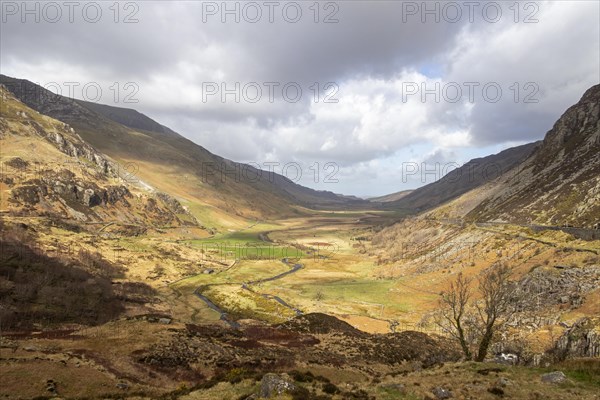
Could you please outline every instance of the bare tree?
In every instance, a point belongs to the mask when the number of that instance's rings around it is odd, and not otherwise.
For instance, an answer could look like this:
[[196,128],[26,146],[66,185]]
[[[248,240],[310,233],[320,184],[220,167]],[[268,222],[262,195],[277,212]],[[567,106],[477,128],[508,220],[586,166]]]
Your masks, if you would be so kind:
[[499,264],[488,269],[479,277],[479,289],[483,298],[476,305],[479,317],[482,324],[482,333],[475,360],[480,362],[484,360],[486,356],[494,334],[498,324],[503,323],[517,310],[517,300],[514,295],[514,283],[512,280],[513,270],[507,264]]
[[442,306],[440,315],[445,323],[450,324],[450,334],[458,340],[465,356],[468,361],[472,358],[472,354],[465,330],[464,323],[468,305],[471,297],[471,292],[470,288],[471,280],[466,278],[462,273],[459,273],[457,280],[451,283],[448,291],[441,294],[440,305]]
[[[478,280],[479,297],[475,302],[470,287],[472,280],[459,273],[458,278],[450,284],[448,291],[442,292],[440,300],[439,324],[458,340],[466,358],[481,362],[485,359],[495,333],[499,327],[507,321],[518,308],[519,304],[514,288],[515,283],[512,279],[513,269],[504,264],[495,264],[481,274]],[[475,346],[477,351],[472,351]]]

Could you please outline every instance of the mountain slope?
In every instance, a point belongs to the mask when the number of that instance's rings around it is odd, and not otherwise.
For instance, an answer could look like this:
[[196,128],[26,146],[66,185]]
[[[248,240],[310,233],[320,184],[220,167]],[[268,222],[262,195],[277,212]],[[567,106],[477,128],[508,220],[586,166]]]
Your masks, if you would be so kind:
[[172,195],[187,205],[200,221],[220,225],[241,226],[251,219],[296,215],[301,212],[297,207],[326,208],[344,207],[365,202],[303,187],[280,175],[228,160],[218,156],[136,111],[78,101],[54,94],[28,81],[2,76],[0,81],[21,101],[38,112],[70,124],[87,143],[129,168],[128,173],[138,178],[146,185]]
[[397,200],[386,203],[387,207],[409,210],[413,212],[418,212],[434,208],[453,199],[457,198],[463,194],[492,180],[505,172],[510,170],[526,159],[540,142],[535,142],[505,150],[497,154],[471,160],[467,163],[434,182],[417,189]]
[[384,203],[391,202],[399,200],[408,195],[413,191],[411,190],[405,190],[393,193],[382,196],[377,197],[369,198],[369,201],[374,202],[380,202]]
[[177,134],[175,132],[153,120],[145,115],[133,109],[115,107],[81,100],[75,100],[76,103],[101,115],[111,120],[127,127],[139,130],[161,133]]
[[40,216],[78,221],[83,224],[93,224],[113,222],[147,227],[196,225],[194,219],[177,201],[164,193],[156,192],[151,193],[129,182],[126,175],[120,166],[82,140],[71,127],[61,122],[33,111],[14,97],[4,87],[0,86],[1,105],[0,110],[0,138],[2,146],[0,156],[0,209],[10,214],[20,216]]
[[547,134],[539,148],[515,170],[501,177],[492,193],[468,214],[468,218],[479,220],[495,220],[522,223],[532,222],[551,225],[570,225],[591,227],[600,221],[600,84],[588,89],[579,102],[568,109],[558,120]]

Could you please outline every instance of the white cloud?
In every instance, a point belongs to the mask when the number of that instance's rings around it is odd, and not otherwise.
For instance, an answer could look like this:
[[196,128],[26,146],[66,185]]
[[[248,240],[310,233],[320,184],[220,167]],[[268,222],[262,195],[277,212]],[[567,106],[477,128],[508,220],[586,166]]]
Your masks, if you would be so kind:
[[[221,156],[241,161],[298,161],[311,166],[315,161],[339,163],[342,180],[333,191],[366,194],[380,194],[399,190],[406,186],[398,177],[402,162],[432,158],[457,159],[486,155],[489,150],[540,138],[567,107],[576,102],[587,88],[600,81],[600,31],[598,2],[536,2],[540,7],[535,24],[514,23],[508,9],[500,22],[421,23],[418,17],[402,23],[401,2],[340,2],[339,24],[314,24],[310,18],[297,24],[275,23],[241,24],[201,23],[201,2],[140,3],[139,24],[124,25],[107,21],[97,24],[25,24],[10,22],[2,25],[0,66],[3,73],[40,82],[98,82],[105,92],[101,102],[112,103],[110,87],[117,81],[122,86],[131,80],[139,86],[138,103],[120,105],[136,108]],[[270,103],[265,87],[260,102],[221,100],[218,94],[203,102],[203,83],[223,81],[231,88],[235,83],[298,82],[304,91],[301,101],[292,104],[283,100],[279,90],[274,101]],[[464,100],[435,102],[430,94],[423,103],[419,95],[404,97],[407,82],[424,83],[427,88],[455,82],[464,88],[464,82],[498,82],[504,94],[498,103],[482,101],[480,90],[474,103]],[[337,104],[323,103],[322,86],[329,81],[338,83]],[[539,88],[537,104],[523,104],[527,82],[534,82]],[[313,102],[310,86],[318,81],[321,95],[318,103]],[[510,87],[518,81],[520,101],[515,104]]]

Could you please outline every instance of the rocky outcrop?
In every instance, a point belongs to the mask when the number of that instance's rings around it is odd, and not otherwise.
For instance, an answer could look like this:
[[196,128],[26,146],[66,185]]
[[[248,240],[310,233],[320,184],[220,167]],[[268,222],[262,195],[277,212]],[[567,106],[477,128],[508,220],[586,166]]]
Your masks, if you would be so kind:
[[178,200],[165,193],[159,192],[155,194],[167,207],[169,210],[176,214],[187,214],[187,212]]
[[154,197],[148,197],[145,201],[144,208],[143,208],[145,212],[153,222],[154,225],[168,225],[174,223],[175,221],[179,221],[176,215],[172,211],[165,207]]
[[[24,126],[49,142],[63,153],[71,157],[84,159],[97,166],[104,173],[114,177],[118,177],[118,168],[105,157],[82,139],[69,124],[63,123],[53,129],[46,129],[37,121],[24,111],[18,111],[17,115]],[[73,100],[64,98],[29,82],[18,80],[11,80],[3,83],[2,92],[3,97],[13,96],[5,88],[16,93],[14,99],[20,101],[44,114],[49,115],[61,120],[60,115],[82,118],[91,111],[77,105]]]
[[587,317],[581,319],[568,329],[563,334],[558,340],[553,351],[555,355],[559,359],[578,357],[600,357],[600,317],[591,318]]
[[571,267],[557,266],[553,268],[539,267],[523,277],[515,290],[520,298],[525,298],[529,300],[525,305],[530,310],[538,310],[549,306],[558,305],[568,308],[577,307],[582,304],[586,294],[596,289],[600,280],[600,266],[593,266],[579,267]]
[[99,206],[113,205],[121,201],[125,206],[130,206],[126,199],[132,196],[130,192],[126,186],[108,186],[104,188],[100,187],[94,183],[89,181],[85,182],[75,178],[74,174],[67,170],[63,170],[57,173],[49,171],[40,179],[29,180],[11,190],[12,199],[17,202],[27,205],[31,205],[39,203],[42,197],[47,197],[51,200],[56,200],[60,197],[64,201],[72,206],[78,204],[89,208]]
[[[51,143],[59,150],[63,153],[71,157],[78,158],[82,158],[97,166],[103,173],[114,177],[118,177],[118,168],[92,147],[83,141],[74,131],[69,125],[65,124],[63,126],[64,133],[58,132],[49,133],[43,130],[36,130],[38,133]],[[30,123],[36,124],[34,121]]]
[[[550,156],[553,154],[561,153],[564,157],[570,152],[580,153],[589,151],[596,145],[600,144],[600,85],[596,85],[585,92],[578,104],[570,107],[556,123],[546,136],[543,142],[543,149],[550,153],[543,158],[548,164],[554,162]],[[574,142],[583,146],[574,147],[569,146]],[[542,164],[540,168],[546,166]]]
[[529,220],[545,225],[561,226],[567,224],[577,227],[588,227],[597,222],[597,217],[600,213],[599,191],[600,179],[600,155],[600,85],[595,85],[584,94],[578,103],[568,109],[547,133],[543,142],[530,157],[518,166],[516,170],[501,177],[496,184],[495,190],[466,216],[472,220],[504,221],[522,223]]
[[105,204],[115,204],[120,201],[124,201],[128,205],[127,201],[124,199],[132,197],[131,193],[127,187],[122,185],[117,186],[108,186],[103,189],[102,194],[103,194],[102,198]]
[[41,198],[47,194],[47,190],[45,187],[31,184],[20,186],[11,190],[11,200],[25,205],[34,205],[40,202]]

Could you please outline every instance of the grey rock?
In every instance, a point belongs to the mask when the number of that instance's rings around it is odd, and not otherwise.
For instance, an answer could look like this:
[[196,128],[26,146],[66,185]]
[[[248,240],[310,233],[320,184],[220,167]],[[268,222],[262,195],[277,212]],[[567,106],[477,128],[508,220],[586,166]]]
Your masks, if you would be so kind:
[[96,206],[100,204],[102,202],[100,197],[96,194],[94,190],[90,189],[85,189],[83,196],[83,200],[82,201],[85,206],[90,207]]
[[504,377],[501,377],[497,380],[496,385],[500,387],[505,387],[513,384],[512,383],[509,379],[508,379]]
[[542,382],[555,384],[560,383],[566,381],[566,377],[564,373],[561,371],[555,371],[550,373],[544,374],[541,377]]
[[290,392],[296,389],[296,386],[292,383],[279,375],[272,373],[268,373],[263,376],[261,382],[259,392],[258,394],[259,398],[270,398],[286,393]]
[[441,387],[436,387],[431,390],[431,391],[437,399],[443,400],[444,399],[448,399],[453,397],[451,392],[448,390]]
[[600,318],[594,317],[584,317],[577,321],[569,328],[565,331],[557,341],[555,345],[555,353],[560,355],[564,358],[569,358],[588,357],[592,358],[600,356]]

